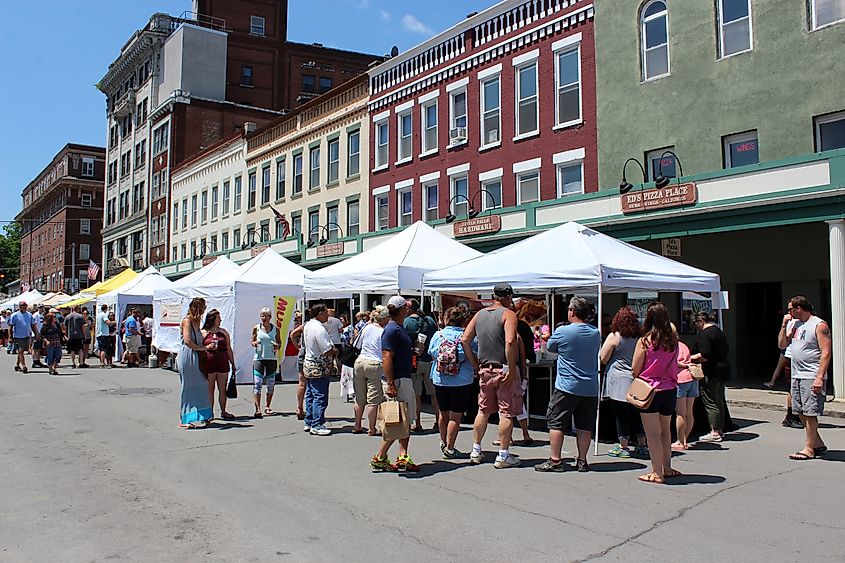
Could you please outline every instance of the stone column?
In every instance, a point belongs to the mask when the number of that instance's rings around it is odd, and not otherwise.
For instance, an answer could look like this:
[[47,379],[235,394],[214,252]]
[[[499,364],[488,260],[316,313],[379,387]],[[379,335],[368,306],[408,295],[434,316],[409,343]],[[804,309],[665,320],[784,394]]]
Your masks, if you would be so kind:
[[831,288],[831,317],[830,321],[832,333],[832,374],[835,391],[835,398],[840,400],[845,399],[845,325],[845,282],[845,219],[839,219],[832,221],[828,221],[829,233]]

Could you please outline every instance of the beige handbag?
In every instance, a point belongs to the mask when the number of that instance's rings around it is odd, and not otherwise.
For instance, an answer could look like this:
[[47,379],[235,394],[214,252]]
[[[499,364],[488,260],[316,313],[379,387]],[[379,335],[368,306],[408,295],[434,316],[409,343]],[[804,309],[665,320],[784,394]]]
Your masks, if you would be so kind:
[[699,381],[705,378],[702,366],[699,364],[690,364],[689,371],[693,379],[694,380]]
[[639,378],[634,378],[630,386],[626,398],[629,403],[641,410],[648,409],[656,393],[655,389],[648,383],[644,380]]

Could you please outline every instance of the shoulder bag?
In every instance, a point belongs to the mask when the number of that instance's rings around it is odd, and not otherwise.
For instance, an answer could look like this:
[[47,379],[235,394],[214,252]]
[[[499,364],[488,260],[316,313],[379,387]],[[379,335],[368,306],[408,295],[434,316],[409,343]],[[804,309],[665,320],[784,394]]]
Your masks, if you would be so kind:
[[693,363],[695,364],[690,364],[689,368],[688,368],[693,380],[700,381],[705,377],[701,364],[697,364]]
[[231,369],[230,376],[226,388],[226,397],[229,399],[236,399],[238,396],[237,390],[236,373],[234,366]]
[[656,391],[651,385],[641,378],[634,378],[629,388],[626,398],[628,402],[640,410],[644,410],[649,408],[654,398]]
[[360,353],[360,349],[358,348],[358,344],[360,341],[365,327],[360,331],[358,336],[354,342],[344,346],[340,356],[341,364],[352,369]]

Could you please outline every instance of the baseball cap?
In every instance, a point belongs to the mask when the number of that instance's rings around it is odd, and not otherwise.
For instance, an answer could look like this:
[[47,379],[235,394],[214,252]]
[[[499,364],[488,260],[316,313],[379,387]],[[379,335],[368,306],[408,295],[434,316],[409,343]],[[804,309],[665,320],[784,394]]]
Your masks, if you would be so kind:
[[498,283],[494,285],[493,291],[494,295],[502,297],[508,297],[513,295],[513,290],[512,286],[508,283]]
[[27,303],[24,301],[20,301],[19,306],[19,307],[22,306],[27,306]]
[[410,304],[405,298],[400,295],[396,295],[391,297],[388,301],[388,306],[392,306],[396,308],[400,308]]

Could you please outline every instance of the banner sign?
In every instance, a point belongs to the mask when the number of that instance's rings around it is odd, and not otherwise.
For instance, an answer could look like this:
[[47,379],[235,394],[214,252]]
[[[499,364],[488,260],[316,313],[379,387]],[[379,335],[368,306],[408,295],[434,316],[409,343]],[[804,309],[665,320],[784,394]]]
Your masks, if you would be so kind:
[[490,215],[459,221],[453,224],[453,233],[455,237],[471,236],[475,235],[496,233],[501,230],[501,217],[498,215]]
[[344,244],[340,242],[322,245],[318,247],[316,252],[318,258],[322,258],[341,255],[344,254]]
[[697,203],[697,189],[695,183],[674,184],[661,188],[655,188],[631,192],[621,195],[621,205],[623,213],[631,213],[678,207]]
[[159,326],[162,327],[180,327],[182,316],[182,307],[180,303],[163,303],[162,306],[161,320]]
[[279,338],[281,345],[278,351],[278,361],[280,366],[285,357],[285,350],[288,338],[291,323],[296,305],[296,298],[292,296],[274,296],[275,323],[279,332]]

